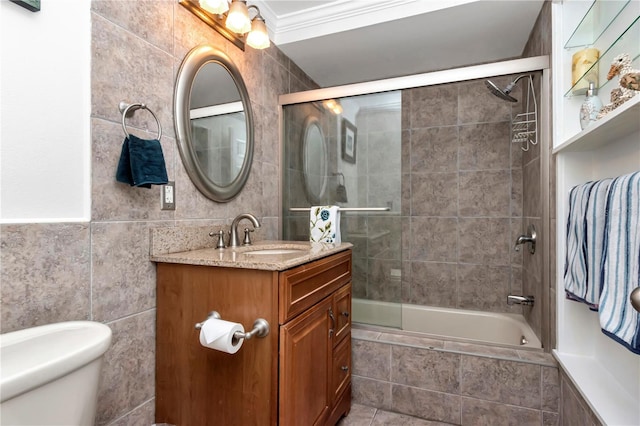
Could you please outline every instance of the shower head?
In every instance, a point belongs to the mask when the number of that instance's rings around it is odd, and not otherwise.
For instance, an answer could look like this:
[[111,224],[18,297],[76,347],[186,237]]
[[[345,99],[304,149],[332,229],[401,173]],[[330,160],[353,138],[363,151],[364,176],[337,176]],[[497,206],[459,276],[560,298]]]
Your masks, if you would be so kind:
[[532,75],[524,74],[517,77],[510,83],[507,86],[504,90],[500,89],[496,84],[489,80],[484,81],[486,86],[491,92],[493,94],[501,99],[511,102],[518,102],[517,99],[513,98],[510,94],[516,84],[520,79],[524,77],[528,77],[532,83]]
[[504,100],[511,102],[517,102],[517,100],[508,94],[512,91],[515,85],[515,81],[509,84],[504,90],[499,88],[497,85],[490,80],[486,80],[485,83],[486,87],[490,90],[492,94]]

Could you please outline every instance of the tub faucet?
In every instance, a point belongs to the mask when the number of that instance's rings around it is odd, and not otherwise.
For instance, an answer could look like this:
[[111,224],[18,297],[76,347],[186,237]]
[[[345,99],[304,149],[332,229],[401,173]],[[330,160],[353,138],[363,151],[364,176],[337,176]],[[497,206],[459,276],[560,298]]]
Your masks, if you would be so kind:
[[528,306],[533,306],[534,302],[534,296],[526,296],[512,295],[508,295],[507,298],[507,304],[510,305],[518,304]]
[[[236,247],[240,245],[237,228],[239,223],[242,219],[246,219],[250,220],[255,228],[260,228],[261,224],[255,216],[249,213],[244,213],[237,216],[233,221],[231,225],[229,247]],[[247,243],[244,244],[248,245]]]
[[520,235],[517,239],[515,243],[514,249],[517,253],[520,248],[519,246],[526,243],[530,244],[529,248],[529,252],[534,255],[535,250],[537,235],[536,230],[534,225],[530,224],[527,230],[527,235]]

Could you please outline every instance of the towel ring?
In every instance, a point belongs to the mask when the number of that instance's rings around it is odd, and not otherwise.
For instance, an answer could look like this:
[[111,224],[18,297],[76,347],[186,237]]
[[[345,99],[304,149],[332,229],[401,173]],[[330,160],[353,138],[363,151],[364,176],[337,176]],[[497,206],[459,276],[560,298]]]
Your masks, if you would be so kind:
[[152,115],[156,122],[158,129],[158,135],[157,140],[160,141],[162,134],[162,130],[161,125],[157,117],[154,112],[150,109],[143,103],[136,103],[128,104],[123,101],[119,103],[119,109],[122,114],[122,126],[125,134],[128,138],[129,133],[126,127],[125,119],[128,112],[130,111],[132,112],[138,109],[144,109],[148,111]]

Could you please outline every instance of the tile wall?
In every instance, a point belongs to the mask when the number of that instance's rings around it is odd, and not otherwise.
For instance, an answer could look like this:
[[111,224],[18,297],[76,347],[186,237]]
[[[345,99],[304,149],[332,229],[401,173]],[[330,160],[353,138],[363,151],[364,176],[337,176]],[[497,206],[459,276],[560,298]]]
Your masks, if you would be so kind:
[[[403,301],[414,304],[499,312],[522,312],[521,306],[508,306],[505,301],[508,294],[520,294],[522,286],[522,253],[513,252],[513,242],[522,228],[523,197],[522,192],[522,151],[510,141],[510,121],[513,105],[490,94],[482,80],[463,82],[404,90],[402,96],[402,186],[403,244],[402,249],[403,271]],[[493,79],[499,86],[506,86],[512,77],[504,76]]]
[[[93,0],[91,6],[92,33],[91,106],[92,170],[92,210],[90,223],[31,224],[3,225],[0,236],[1,262],[1,331],[6,332],[57,321],[90,319],[106,323],[113,330],[113,342],[107,353],[99,396],[97,425],[151,425],[154,419],[155,303],[155,265],[149,261],[149,230],[158,227],[228,226],[237,213],[252,212],[262,220],[262,237],[277,238],[279,210],[278,202],[280,166],[278,134],[277,95],[316,88],[315,84],[291,61],[275,47],[262,51],[249,49],[243,52],[228,42],[173,0],[156,0],[143,2]],[[254,160],[248,183],[238,198],[226,204],[215,203],[202,196],[190,182],[177,153],[173,121],[173,88],[179,65],[189,49],[201,43],[209,43],[227,53],[239,68],[248,88],[254,114],[256,141]],[[146,103],[157,115],[163,128],[162,146],[167,163],[169,179],[176,181],[176,211],[160,211],[159,188],[137,189],[116,182],[114,176],[124,136],[117,104],[122,101]],[[128,127],[140,136],[156,135],[156,123],[150,115],[138,110],[127,122]]]
[[519,425],[541,426],[558,424],[560,387],[557,367],[550,354],[499,347],[484,346],[367,330],[355,328],[352,333],[353,367],[353,399],[355,403],[448,424],[476,426]]

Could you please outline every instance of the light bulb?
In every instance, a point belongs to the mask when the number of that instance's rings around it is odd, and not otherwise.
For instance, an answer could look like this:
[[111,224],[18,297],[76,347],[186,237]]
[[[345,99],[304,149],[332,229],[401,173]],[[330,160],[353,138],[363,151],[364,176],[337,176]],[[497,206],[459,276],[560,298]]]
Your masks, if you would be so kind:
[[245,34],[251,30],[251,23],[247,7],[245,2],[240,0],[234,0],[231,4],[225,25],[230,30],[239,34]]
[[219,15],[224,13],[229,10],[228,0],[199,0],[200,6],[205,10],[210,13]]
[[264,21],[261,17],[257,17],[252,21],[251,28],[251,33],[250,31],[247,37],[246,42],[250,47],[257,49],[264,49],[270,47],[270,42],[266,26]]

